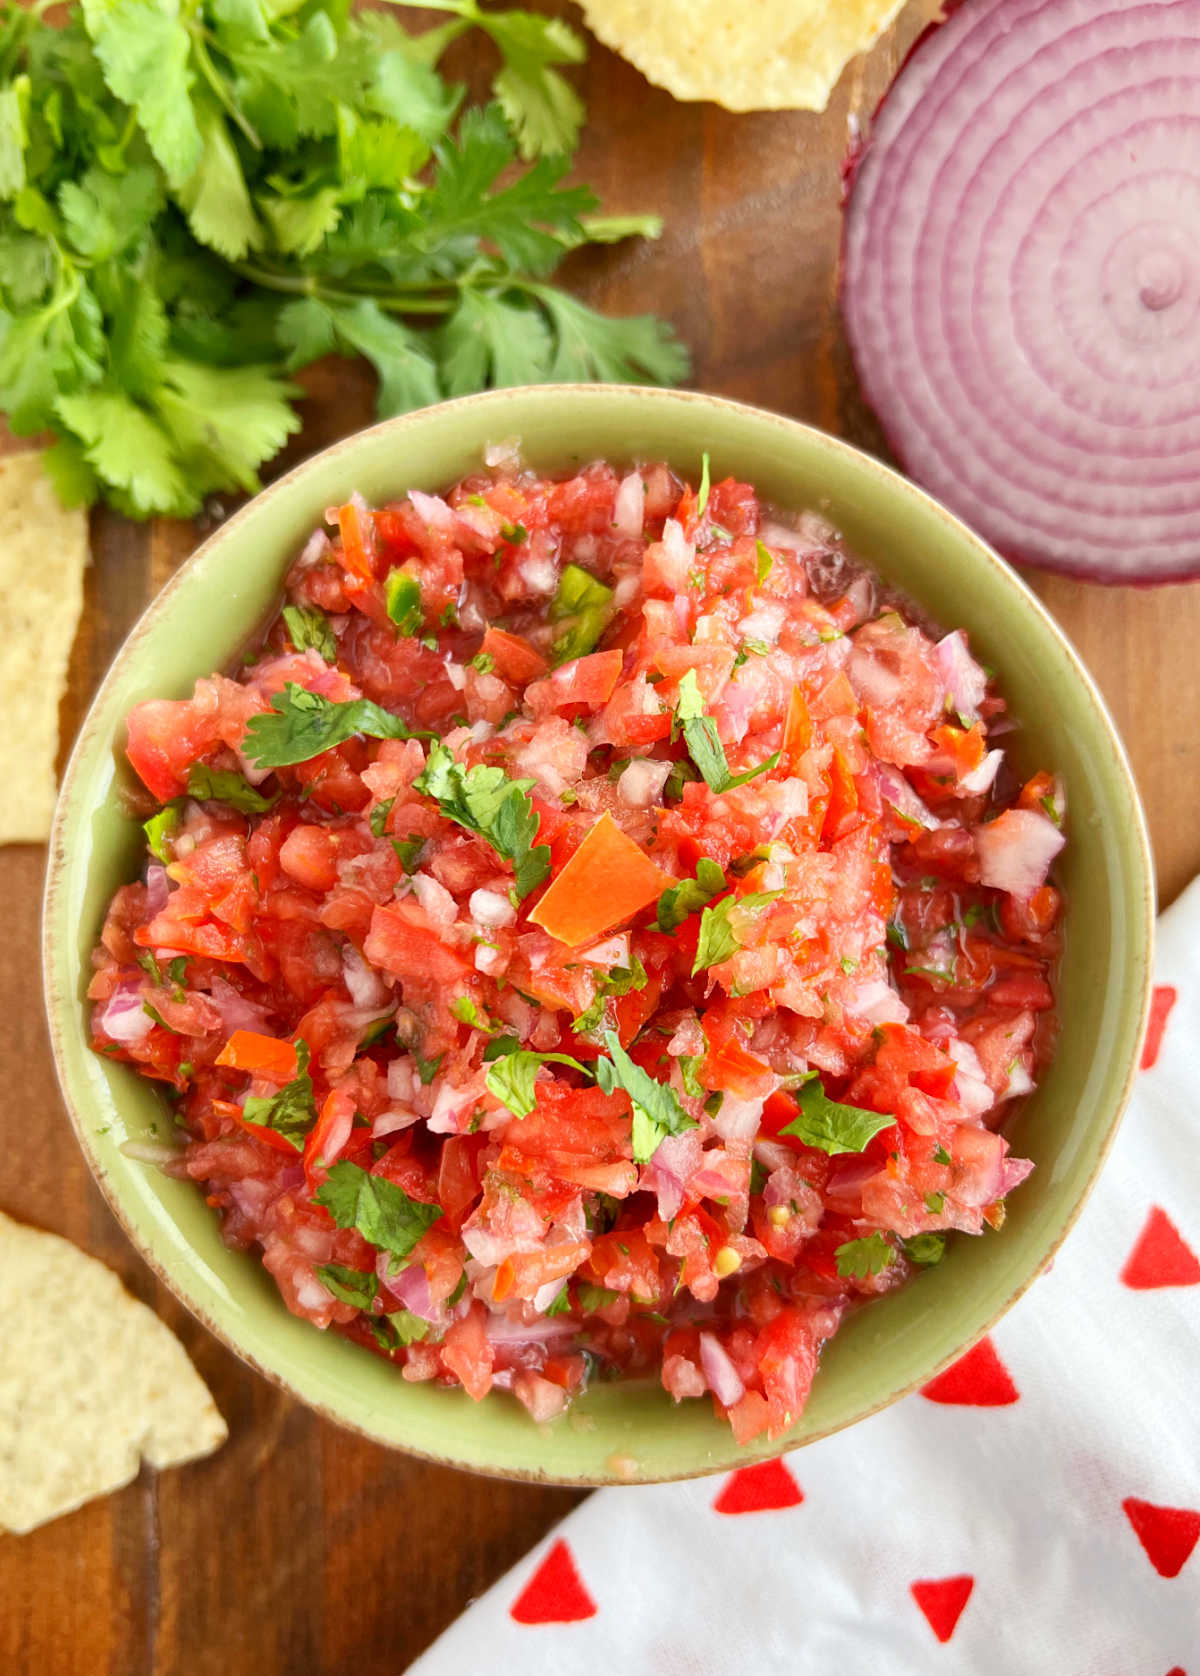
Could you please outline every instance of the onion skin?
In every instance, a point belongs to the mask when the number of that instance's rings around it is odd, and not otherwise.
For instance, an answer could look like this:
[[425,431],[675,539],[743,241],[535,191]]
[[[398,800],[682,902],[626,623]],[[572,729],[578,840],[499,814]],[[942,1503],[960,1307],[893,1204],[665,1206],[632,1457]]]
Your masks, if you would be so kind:
[[1078,576],[1137,585],[1200,577],[1200,0],[968,0],[920,38],[876,115],[872,137],[848,163],[841,299],[849,341],[865,395],[904,468],[1011,559]]

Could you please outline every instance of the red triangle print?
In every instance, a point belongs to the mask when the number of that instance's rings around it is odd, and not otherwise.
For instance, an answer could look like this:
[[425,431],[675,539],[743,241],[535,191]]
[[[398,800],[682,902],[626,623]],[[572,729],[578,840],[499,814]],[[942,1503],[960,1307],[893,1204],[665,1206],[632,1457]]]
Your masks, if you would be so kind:
[[1139,1540],[1156,1571],[1163,1577],[1174,1578],[1180,1573],[1200,1538],[1200,1512],[1156,1505],[1136,1498],[1126,1498],[1122,1506]]
[[1020,1394],[989,1337],[985,1337],[947,1370],[922,1388],[921,1394],[933,1402],[950,1405],[989,1406],[1003,1406],[1018,1402]]
[[1162,1209],[1155,1205],[1149,1213],[1140,1235],[1120,1273],[1120,1278],[1127,1287],[1139,1290],[1173,1286],[1188,1286],[1200,1283],[1200,1262]]
[[1155,985],[1152,991],[1146,1034],[1140,1064],[1142,1070],[1151,1069],[1157,1062],[1167,1021],[1177,999],[1177,991],[1173,985]]
[[1167,1672],[1167,1676],[1187,1676],[1187,1674],[1183,1667],[1175,1666],[1171,1671]]
[[939,1580],[918,1581],[911,1585],[911,1593],[937,1638],[942,1644],[950,1641],[974,1586],[974,1578],[969,1575],[961,1575]]
[[736,1470],[728,1479],[713,1503],[714,1510],[723,1514],[732,1515],[790,1508],[803,1502],[803,1494],[787,1466],[780,1460],[771,1460]]
[[582,1582],[567,1543],[560,1539],[552,1545],[542,1562],[509,1610],[511,1617],[519,1624],[566,1623],[584,1620],[596,1615],[598,1608]]

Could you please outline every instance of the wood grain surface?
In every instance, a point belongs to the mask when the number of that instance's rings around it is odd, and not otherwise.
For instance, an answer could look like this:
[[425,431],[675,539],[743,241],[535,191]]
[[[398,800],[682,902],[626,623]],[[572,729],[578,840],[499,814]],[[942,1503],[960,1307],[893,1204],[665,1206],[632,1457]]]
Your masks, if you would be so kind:
[[[0,1208],[68,1236],[106,1261],[179,1332],[230,1423],[230,1443],[212,1460],[138,1483],[24,1538],[0,1536],[0,1668],[9,1676],[394,1676],[576,1501],[576,1493],[477,1479],[391,1454],[320,1421],[240,1365],[156,1283],[125,1241],[92,1184],[66,1123],[49,1054],[37,977],[42,848],[0,850],[0,897],[7,909],[0,959],[0,1054],[6,1097],[0,1109]],[[573,258],[569,278],[588,299],[616,313],[655,309],[671,317],[695,353],[694,385],[796,415],[882,454],[881,439],[857,392],[836,309],[839,168],[852,122],[866,120],[922,20],[917,4],[868,59],[850,66],[826,113],[733,115],[709,106],[680,106],[597,45],[579,78],[592,118],[578,166],[612,211],[660,209],[668,227],[662,241]],[[1134,592],[1040,578],[1035,584],[1095,672],[1127,742],[1148,811],[1164,904],[1200,867],[1200,826],[1194,815],[1200,764],[1200,586]],[[192,525],[135,526],[101,512],[93,520],[94,559],[63,718],[65,749],[103,670],[140,611],[196,540]],[[285,459],[288,464],[369,420],[373,390],[361,368],[331,363],[308,374],[304,432]],[[477,79],[487,65],[464,59],[456,68]]]

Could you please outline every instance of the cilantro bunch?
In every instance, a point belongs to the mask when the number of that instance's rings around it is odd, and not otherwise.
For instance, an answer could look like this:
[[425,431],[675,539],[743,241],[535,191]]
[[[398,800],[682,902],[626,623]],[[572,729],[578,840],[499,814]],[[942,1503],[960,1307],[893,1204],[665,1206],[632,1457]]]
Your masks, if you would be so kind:
[[[381,417],[490,384],[583,379],[673,382],[687,371],[686,355],[665,324],[651,316],[608,320],[549,283],[564,254],[581,244],[659,231],[655,217],[595,218],[590,189],[562,184],[583,111],[559,67],[582,58],[582,43],[563,23],[519,10],[486,11],[474,0],[428,0],[446,23],[412,36],[389,10],[350,13],[347,0],[83,0],[60,29],[43,21],[48,0],[26,8],[0,0],[0,405],[15,433],[56,432],[48,464],[64,500],[84,503],[100,496],[130,516],[193,515],[210,492],[257,489],[259,468],[299,426],[290,374],[328,352],[365,356],[378,372]],[[450,41],[478,26],[499,49],[494,103],[460,111],[464,94],[435,69]]]

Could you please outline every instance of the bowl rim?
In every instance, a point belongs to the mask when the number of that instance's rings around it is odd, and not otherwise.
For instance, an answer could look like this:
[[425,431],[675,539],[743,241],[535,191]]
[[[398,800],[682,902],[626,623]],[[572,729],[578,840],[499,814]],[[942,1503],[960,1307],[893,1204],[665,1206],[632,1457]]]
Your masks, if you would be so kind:
[[[1110,1152],[1137,1075],[1149,1017],[1155,937],[1155,874],[1146,819],[1129,759],[1106,702],[1067,635],[1023,577],[968,525],[902,473],[843,439],[806,422],[772,410],[707,392],[621,384],[565,384],[511,386],[455,398],[366,426],[302,460],[247,501],[194,548],[151,599],[116,652],[89,703],[64,770],[52,822],[42,906],[41,957],[44,1002],[56,1076],[71,1125],[96,1184],[127,1238],[158,1280],[227,1350],[294,1400],[329,1421],[376,1444],[434,1464],[508,1480],[579,1488],[622,1487],[707,1477],[809,1445],[870,1418],[930,1382],[986,1337],[1048,1267],[1076,1224]],[[1113,1099],[1107,1128],[1094,1146],[1092,1166],[1073,1206],[1032,1268],[980,1326],[928,1368],[871,1403],[800,1438],[783,1437],[719,1451],[717,1459],[688,1471],[640,1472],[633,1480],[614,1471],[573,1475],[532,1468],[486,1465],[405,1443],[298,1390],[286,1374],[265,1363],[235,1331],[218,1323],[191,1293],[183,1277],[174,1277],[126,1212],[121,1195],[93,1147],[82,1101],[76,1098],[66,1066],[64,1039],[76,997],[60,987],[54,925],[57,898],[68,864],[67,833],[75,814],[76,783],[94,752],[111,745],[110,733],[99,725],[110,691],[165,615],[187,575],[267,501],[285,498],[297,483],[340,454],[352,454],[366,438],[384,433],[401,437],[434,414],[464,413],[503,404],[513,397],[546,401],[636,399],[667,405],[712,407],[742,419],[771,422],[789,434],[799,433],[806,447],[848,458],[887,495],[910,499],[935,518],[1013,593],[1057,643],[1076,683],[1083,689],[1125,787],[1134,818],[1127,838],[1130,877],[1140,884],[1137,903],[1144,929],[1138,948],[1145,975],[1125,1078]]]

